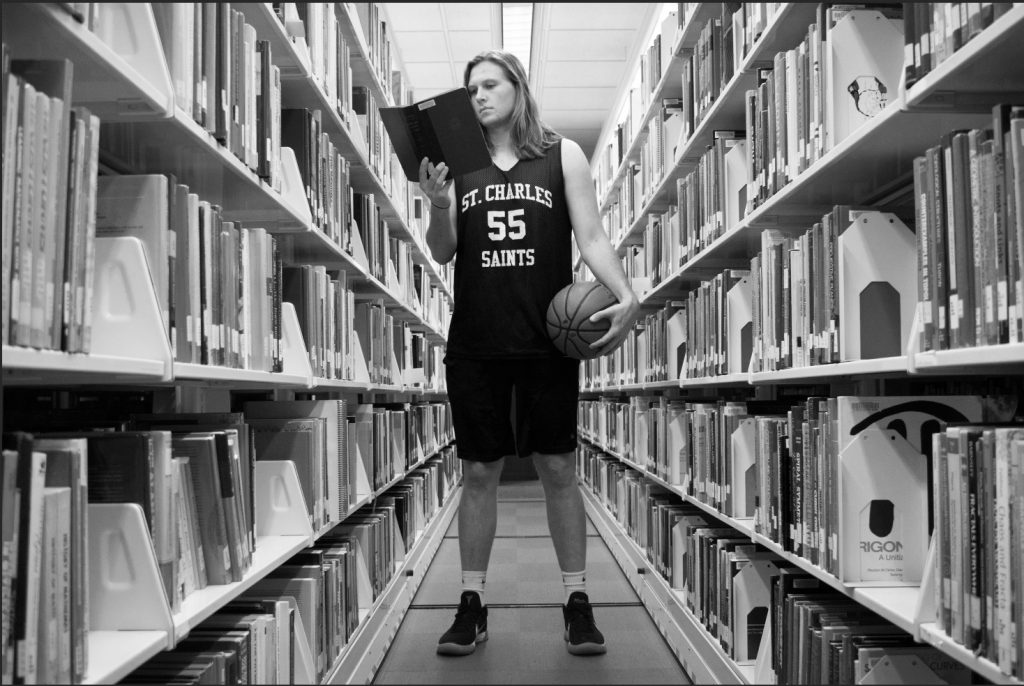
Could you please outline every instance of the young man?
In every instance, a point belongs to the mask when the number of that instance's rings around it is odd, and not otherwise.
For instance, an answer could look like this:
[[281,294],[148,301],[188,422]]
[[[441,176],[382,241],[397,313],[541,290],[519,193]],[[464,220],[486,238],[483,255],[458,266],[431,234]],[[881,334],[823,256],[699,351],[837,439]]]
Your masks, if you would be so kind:
[[[545,313],[552,296],[572,281],[572,236],[590,270],[619,300],[591,319],[610,319],[610,330],[592,346],[604,355],[620,345],[638,315],[639,302],[601,225],[590,167],[579,145],[558,135],[541,121],[522,66],[514,54],[489,50],[470,60],[463,76],[492,156],[492,166],[452,180],[444,163],[420,162],[420,186],[432,204],[426,242],[434,258],[443,264],[456,257],[453,312],[445,358],[447,386],[463,472],[463,490],[458,514],[460,553],[464,588],[454,624],[439,640],[438,654],[466,655],[487,638],[484,581],[496,529],[497,489],[505,456],[531,456],[544,487],[548,524],[565,585],[564,636],[570,653],[584,655],[606,652],[585,588],[586,537],[584,504],[576,482],[575,459],[579,361],[560,354],[546,334]],[[515,428],[510,421],[514,388]]]

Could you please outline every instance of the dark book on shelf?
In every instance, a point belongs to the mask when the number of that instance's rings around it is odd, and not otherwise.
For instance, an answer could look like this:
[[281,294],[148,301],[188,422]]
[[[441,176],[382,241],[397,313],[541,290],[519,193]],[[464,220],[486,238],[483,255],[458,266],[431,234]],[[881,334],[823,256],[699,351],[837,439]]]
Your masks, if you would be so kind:
[[407,178],[414,182],[418,182],[420,161],[427,156],[434,165],[444,161],[449,170],[448,179],[485,168],[491,164],[491,158],[466,88],[458,88],[404,107],[380,107],[380,115]]

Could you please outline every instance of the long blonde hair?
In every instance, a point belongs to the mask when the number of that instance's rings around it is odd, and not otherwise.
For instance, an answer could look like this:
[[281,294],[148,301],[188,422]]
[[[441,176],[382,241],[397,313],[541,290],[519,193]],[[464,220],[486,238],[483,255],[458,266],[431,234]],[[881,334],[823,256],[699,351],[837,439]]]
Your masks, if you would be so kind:
[[[520,60],[514,54],[501,50],[488,50],[477,55],[468,62],[464,74],[464,86],[468,87],[471,72],[473,68],[482,62],[488,61],[501,67],[506,77],[514,86],[516,93],[515,103],[511,117],[512,121],[511,133],[512,141],[519,159],[535,159],[544,155],[562,136],[549,127],[540,119],[538,107],[530,91],[527,76]],[[489,149],[493,149],[486,127],[481,127]]]

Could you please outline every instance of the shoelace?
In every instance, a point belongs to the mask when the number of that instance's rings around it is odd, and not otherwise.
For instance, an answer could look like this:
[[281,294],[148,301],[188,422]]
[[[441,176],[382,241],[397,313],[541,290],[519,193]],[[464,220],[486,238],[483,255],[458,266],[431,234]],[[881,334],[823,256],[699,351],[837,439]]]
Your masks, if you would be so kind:
[[574,626],[578,629],[582,629],[587,632],[591,633],[596,631],[596,623],[594,619],[592,609],[588,608],[572,608],[570,611],[570,617],[569,622],[570,626]]
[[477,627],[475,619],[472,615],[476,614],[472,607],[467,604],[464,604],[459,606],[455,615],[455,619],[453,629],[462,630],[470,630],[475,631]]

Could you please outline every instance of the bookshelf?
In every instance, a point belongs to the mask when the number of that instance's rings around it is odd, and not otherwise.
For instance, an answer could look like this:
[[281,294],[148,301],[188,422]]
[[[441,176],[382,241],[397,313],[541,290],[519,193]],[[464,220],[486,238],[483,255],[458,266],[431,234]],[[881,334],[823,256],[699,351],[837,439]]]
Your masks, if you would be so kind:
[[[377,300],[394,320],[424,338],[432,351],[445,343],[445,311],[451,306],[451,272],[431,260],[404,176],[381,178],[371,168],[349,93],[332,102],[319,75],[314,75],[308,45],[285,28],[270,3],[231,4],[268,44],[281,75],[281,107],[320,109],[325,133],[338,153],[351,163],[350,190],[372,195],[387,235],[406,244],[411,263],[423,269],[426,287],[435,291],[427,306],[407,295],[413,291],[385,250],[386,280],[373,277],[353,218],[350,230],[358,247],[350,253],[314,222],[295,152],[282,147],[279,191],[179,106],[151,3],[103,3],[93,26],[86,3],[8,3],[3,6],[3,40],[13,58],[67,59],[74,64],[73,105],[86,105],[105,127],[99,170],[105,174],[171,174],[201,199],[223,208],[223,220],[263,228],[276,239],[284,265],[311,264],[345,271],[355,300]],[[86,354],[3,344],[2,384],[13,389],[149,393],[162,411],[226,411],[238,397],[290,400],[299,396],[344,399],[353,404],[444,402],[445,388],[439,377],[406,378],[400,351],[386,349],[384,362],[395,372],[395,384],[373,383],[368,376],[369,342],[355,339],[355,377],[347,380],[315,376],[295,305],[284,301],[280,307],[281,370],[274,372],[186,362],[176,359],[161,319],[161,308],[143,243],[134,238],[97,238],[91,348]],[[89,663],[81,683],[115,683],[186,638],[191,631],[329,533],[333,524],[313,532],[295,465],[288,461],[256,461],[253,485],[256,541],[252,562],[240,581],[194,590],[172,611],[163,589],[153,544],[142,510],[134,506],[89,505],[90,538],[96,542],[89,580],[94,622],[86,637]],[[458,481],[443,488],[448,495],[416,534],[415,541],[390,572],[385,589],[360,615],[358,627],[324,675],[324,683],[368,682],[380,663],[457,507]],[[327,4],[336,17],[352,65],[351,84],[367,87],[379,103],[392,103],[391,89],[375,70],[382,45],[369,46],[363,29],[384,33],[384,23],[363,28],[354,3]],[[395,472],[381,487],[361,491],[335,525],[382,501],[412,475],[453,450],[450,435],[436,446],[409,445],[409,465]],[[122,155],[113,154],[123,136]]]
[[[764,371],[744,365],[747,371],[714,376],[636,383],[629,366],[641,360],[637,338],[626,342],[637,347],[590,365],[581,376],[581,397],[586,401],[607,401],[620,408],[581,412],[581,481],[589,514],[691,678],[702,683],[765,683],[776,675],[761,662],[737,664],[695,616],[680,592],[672,588],[622,522],[623,501],[614,502],[614,487],[590,473],[594,464],[611,465],[601,479],[622,467],[639,475],[641,485],[656,487],[715,522],[878,615],[918,643],[929,645],[993,683],[1020,684],[1020,679],[950,638],[936,623],[932,550],[919,584],[897,586],[850,584],[756,530],[755,519],[729,516],[643,464],[645,456],[629,455],[617,447],[648,433],[634,424],[624,405],[635,398],[688,402],[705,402],[719,398],[755,401],[791,400],[802,395],[900,395],[895,389],[915,384],[954,387],[960,383],[1005,381],[1019,384],[1024,377],[1024,349],[1020,341],[948,350],[919,350],[919,322],[916,316],[898,355]],[[914,192],[913,160],[952,130],[991,128],[993,104],[1011,101],[1024,89],[1024,47],[1019,39],[1024,25],[1024,8],[1016,3],[907,88],[904,74],[883,109],[845,138],[826,148],[821,156],[715,236],[695,247],[653,285],[645,273],[633,282],[645,312],[657,311],[729,269],[751,269],[751,258],[760,253],[762,233],[772,228],[789,235],[805,230],[838,203],[907,212]],[[611,241],[624,261],[648,247],[645,236],[654,217],[664,219],[677,204],[677,183],[696,170],[716,131],[745,129],[745,92],[757,87],[757,68],[771,65],[775,53],[797,48],[817,16],[816,4],[775,3],[764,18],[763,28],[689,133],[664,143],[675,155],[643,189],[627,188],[649,141],[646,127],[659,111],[663,99],[681,97],[680,66],[708,20],[723,16],[720,3],[687,3],[663,7],[685,13],[673,28],[671,58],[662,65],[661,78],[643,94],[645,108],[631,111],[629,89],[639,87],[640,78],[624,85],[613,114],[605,123],[592,166]],[[618,223],[619,205],[634,192],[634,212]],[[635,134],[631,140],[616,141],[616,127],[628,125]],[[651,23],[649,45],[667,24]],[[633,481],[616,482],[618,496]],[[589,278],[577,255],[578,273]]]

